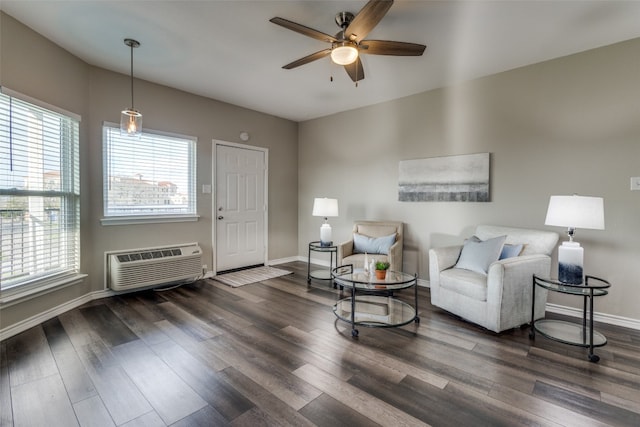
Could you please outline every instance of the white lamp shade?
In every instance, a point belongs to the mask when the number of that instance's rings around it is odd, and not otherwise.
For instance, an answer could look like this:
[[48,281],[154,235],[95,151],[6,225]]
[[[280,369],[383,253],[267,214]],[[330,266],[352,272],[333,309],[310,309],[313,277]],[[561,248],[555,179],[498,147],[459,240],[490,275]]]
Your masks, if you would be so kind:
[[338,203],[337,199],[321,198],[315,198],[313,207],[312,216],[329,217],[338,217]]
[[545,223],[546,225],[567,227],[571,228],[594,229],[604,229],[604,213],[603,198],[573,195],[571,196],[551,196],[550,199]]

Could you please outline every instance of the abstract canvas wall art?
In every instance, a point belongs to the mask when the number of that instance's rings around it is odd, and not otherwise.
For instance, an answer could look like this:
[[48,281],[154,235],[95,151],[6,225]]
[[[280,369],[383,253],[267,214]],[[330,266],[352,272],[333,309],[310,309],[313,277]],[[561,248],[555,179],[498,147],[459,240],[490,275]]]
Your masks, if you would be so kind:
[[489,183],[490,153],[485,153],[449,156],[423,159],[405,160],[399,162],[398,200],[409,202],[436,201],[463,202],[489,202]]

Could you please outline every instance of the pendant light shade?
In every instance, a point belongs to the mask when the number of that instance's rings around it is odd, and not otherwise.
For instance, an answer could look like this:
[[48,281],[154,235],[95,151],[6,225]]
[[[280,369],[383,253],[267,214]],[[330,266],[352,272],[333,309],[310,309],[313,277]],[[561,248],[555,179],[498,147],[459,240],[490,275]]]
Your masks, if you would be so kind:
[[124,40],[125,45],[130,47],[131,55],[131,71],[130,75],[131,91],[131,107],[122,111],[121,114],[120,129],[122,134],[130,136],[139,137],[142,135],[142,114],[138,111],[134,109],[133,73],[133,49],[139,47],[140,43],[135,40],[128,38]]

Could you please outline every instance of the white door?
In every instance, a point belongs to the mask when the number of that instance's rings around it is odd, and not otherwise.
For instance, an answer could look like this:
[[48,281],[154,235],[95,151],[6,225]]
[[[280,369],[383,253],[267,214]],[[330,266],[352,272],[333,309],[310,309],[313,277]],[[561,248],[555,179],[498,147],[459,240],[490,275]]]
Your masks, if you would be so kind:
[[216,191],[214,200],[215,204],[215,254],[217,272],[265,263],[266,259],[266,204],[265,200],[266,166],[266,150],[246,146],[217,144],[215,148],[215,181]]

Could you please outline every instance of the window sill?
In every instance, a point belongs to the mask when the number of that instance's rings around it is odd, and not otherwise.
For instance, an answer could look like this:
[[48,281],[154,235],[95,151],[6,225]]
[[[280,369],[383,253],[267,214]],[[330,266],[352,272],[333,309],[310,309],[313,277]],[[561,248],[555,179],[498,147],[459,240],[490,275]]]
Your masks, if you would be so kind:
[[66,287],[81,284],[88,275],[86,274],[71,274],[51,280],[33,283],[28,285],[20,286],[0,292],[0,306],[3,308],[29,300]]
[[120,225],[130,225],[150,223],[161,223],[184,222],[194,222],[199,220],[199,215],[167,215],[165,216],[135,216],[102,218],[100,221],[103,226]]

